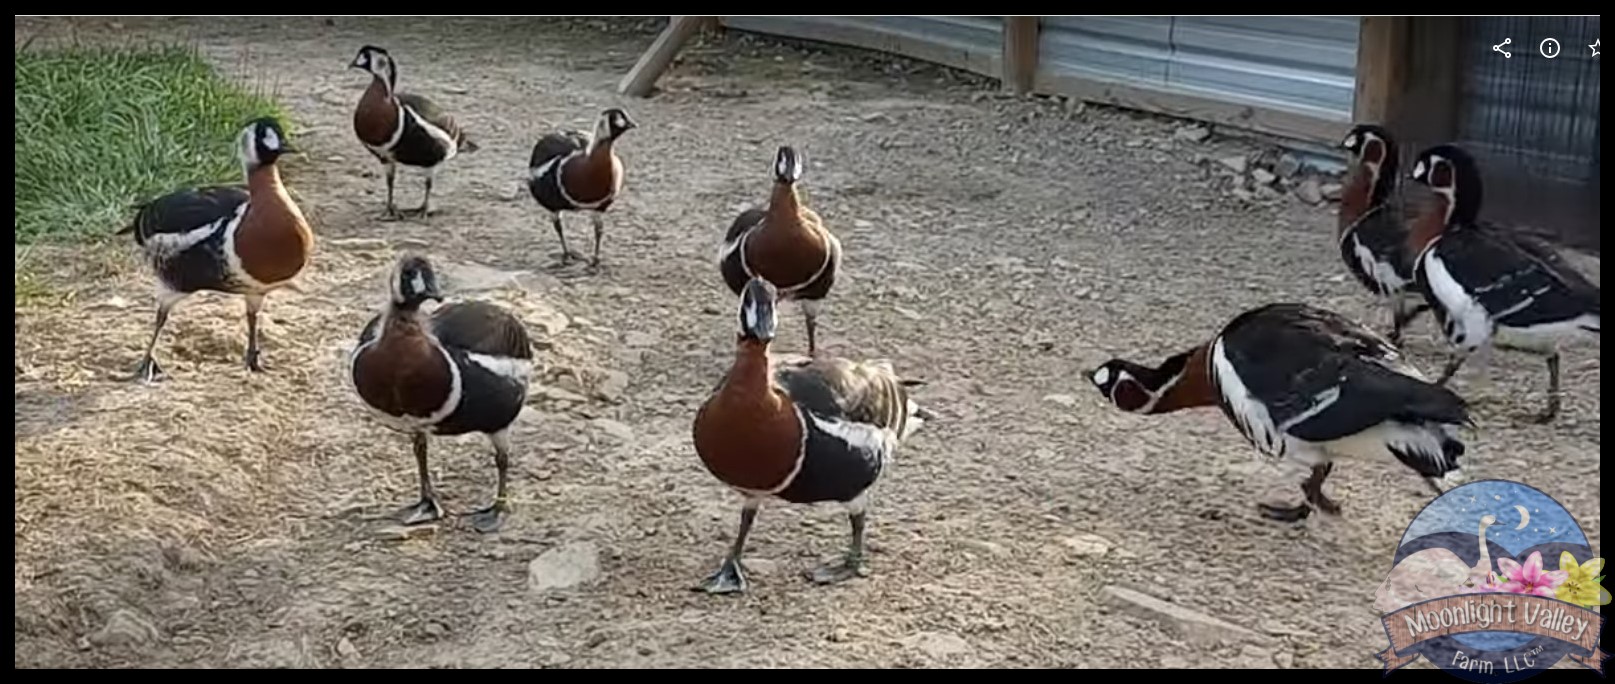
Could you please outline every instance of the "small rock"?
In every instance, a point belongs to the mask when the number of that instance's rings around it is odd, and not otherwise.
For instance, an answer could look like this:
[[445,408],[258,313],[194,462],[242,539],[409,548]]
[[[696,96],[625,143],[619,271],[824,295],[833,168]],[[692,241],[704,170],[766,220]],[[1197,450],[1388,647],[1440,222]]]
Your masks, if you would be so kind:
[[969,654],[972,649],[969,643],[956,634],[936,632],[921,632],[901,639],[900,643],[905,647],[917,650],[934,659],[945,659],[951,656]]
[[1202,142],[1210,136],[1210,130],[1204,126],[1198,125],[1188,125],[1180,127],[1174,132],[1174,136],[1178,139],[1193,142]]
[[414,525],[390,525],[379,528],[375,531],[375,537],[388,541],[406,541],[410,539],[434,535],[437,531],[437,523],[426,523]]
[[1080,557],[1100,557],[1108,553],[1113,546],[1112,542],[1100,536],[1092,534],[1083,534],[1063,539],[1062,543],[1076,555]]
[[1077,400],[1074,396],[1065,394],[1051,394],[1044,397],[1042,400],[1054,403],[1066,408],[1073,408]]
[[967,539],[960,542],[960,546],[970,550],[990,556],[996,557],[1005,555],[1005,550],[1002,545],[991,541],[972,539]]
[[507,202],[515,201],[525,189],[525,185],[509,184],[496,193],[499,200]]
[[1254,194],[1251,191],[1241,187],[1237,187],[1230,190],[1230,195],[1236,198],[1243,200],[1248,201],[1254,198]]
[[1292,651],[1288,649],[1281,649],[1274,653],[1272,660],[1277,667],[1284,669],[1292,669],[1294,665],[1294,655]]
[[1146,144],[1146,140],[1142,138],[1134,138],[1125,142],[1124,146],[1128,148],[1138,148],[1142,147]]
[[1286,153],[1280,157],[1276,165],[1275,169],[1280,176],[1287,178],[1293,178],[1298,174],[1301,168],[1301,162],[1295,155]]
[[1319,184],[1316,179],[1309,178],[1304,181],[1295,188],[1294,193],[1297,198],[1308,204],[1316,205],[1322,202],[1324,198]]
[[606,370],[595,388],[595,392],[598,397],[610,401],[619,401],[623,396],[629,381],[628,375],[622,371],[614,370]]
[[846,628],[838,627],[831,631],[829,635],[827,635],[828,640],[838,643],[844,643],[850,640],[850,634]]
[[1337,183],[1328,183],[1322,185],[1320,189],[1323,198],[1330,201],[1339,201],[1343,189],[1341,184]]
[[1149,618],[1178,633],[1181,638],[1204,645],[1212,645],[1225,641],[1244,641],[1257,642],[1270,641],[1271,638],[1200,612],[1164,601],[1152,596],[1118,586],[1106,586],[1102,592],[1105,602],[1117,608],[1128,610],[1141,617]]
[[428,621],[423,628],[424,633],[428,636],[434,638],[440,638],[448,634],[449,630],[447,626],[437,621]]
[[854,219],[853,222],[854,227],[860,229],[865,229],[872,228],[874,224],[868,220],[862,219]]
[[1248,161],[1246,157],[1241,154],[1236,156],[1232,156],[1220,158],[1218,163],[1236,173],[1243,174],[1246,170]]
[[1257,168],[1252,171],[1252,179],[1261,186],[1265,186],[1270,185],[1279,178],[1272,172],[1266,169],[1261,168]]
[[385,249],[389,246],[386,240],[379,238],[337,238],[328,240],[327,244],[354,249]]
[[1274,636],[1294,636],[1311,639],[1318,638],[1318,634],[1308,630],[1288,627],[1281,623],[1275,620],[1265,620],[1260,623],[1259,628],[1261,631]]
[[924,319],[923,315],[910,309],[903,307],[894,307],[894,311],[900,315],[910,320],[919,321]]
[[625,332],[623,339],[624,344],[629,347],[650,347],[655,345],[660,341],[660,337],[656,334],[651,332],[636,330]]
[[468,262],[450,262],[443,265],[444,278],[452,289],[466,291],[492,290],[513,286],[520,287],[518,277],[527,273],[523,271],[504,271],[480,264]]
[[151,623],[130,610],[120,609],[111,614],[106,624],[99,630],[88,637],[90,643],[97,646],[132,645],[152,642],[159,637],[158,631]]
[[634,433],[632,428],[625,424],[615,420],[607,418],[597,418],[590,423],[598,429],[610,435],[617,440],[624,442],[631,442],[634,438]]
[[572,543],[546,551],[528,564],[528,587],[530,591],[537,592],[574,587],[595,582],[601,577],[598,561],[598,548],[592,541]]
[[335,649],[336,653],[341,657],[346,658],[353,658],[358,656],[359,652],[357,648],[348,637],[344,636],[337,643]]
[[536,385],[533,390],[533,394],[539,397],[543,397],[553,401],[567,401],[579,403],[584,403],[588,400],[581,395],[562,388],[549,385]]

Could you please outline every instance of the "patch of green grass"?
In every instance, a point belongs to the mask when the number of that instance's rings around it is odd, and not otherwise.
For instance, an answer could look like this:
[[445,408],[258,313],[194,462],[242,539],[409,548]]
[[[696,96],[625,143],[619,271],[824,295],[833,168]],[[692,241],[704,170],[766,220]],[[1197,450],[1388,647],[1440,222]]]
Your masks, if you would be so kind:
[[16,48],[14,79],[15,140],[14,243],[29,243],[39,239],[107,237],[128,223],[132,205],[169,191],[194,184],[241,181],[242,168],[235,147],[240,129],[254,117],[275,116],[285,127],[288,121],[281,107],[258,89],[243,87],[224,78],[192,47],[83,46],[39,50]]

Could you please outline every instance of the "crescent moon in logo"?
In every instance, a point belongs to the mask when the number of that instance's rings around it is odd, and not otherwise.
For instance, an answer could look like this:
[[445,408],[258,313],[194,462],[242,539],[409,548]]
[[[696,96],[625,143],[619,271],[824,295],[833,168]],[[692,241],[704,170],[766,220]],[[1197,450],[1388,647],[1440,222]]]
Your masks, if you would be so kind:
[[1519,524],[1513,529],[1517,530],[1522,530],[1530,523],[1530,515],[1528,510],[1524,506],[1516,505],[1515,507],[1521,517]]

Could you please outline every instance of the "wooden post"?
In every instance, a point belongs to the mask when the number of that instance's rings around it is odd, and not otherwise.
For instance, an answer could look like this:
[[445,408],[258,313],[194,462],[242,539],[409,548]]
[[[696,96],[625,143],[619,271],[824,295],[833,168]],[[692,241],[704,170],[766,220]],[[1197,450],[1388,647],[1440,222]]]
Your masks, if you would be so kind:
[[671,16],[667,27],[655,40],[619,84],[619,92],[635,97],[645,97],[649,95],[655,83],[667,69],[684,45],[704,26],[716,20],[716,17],[696,16]]
[[1409,47],[1409,18],[1369,16],[1361,19],[1357,50],[1356,83],[1353,112],[1354,120],[1361,123],[1376,123],[1389,126],[1399,114],[1400,101],[1407,89],[1410,52]]
[[1038,56],[1040,19],[1035,16],[1007,16],[1003,18],[1002,65],[1001,87],[1018,95],[1032,91]]

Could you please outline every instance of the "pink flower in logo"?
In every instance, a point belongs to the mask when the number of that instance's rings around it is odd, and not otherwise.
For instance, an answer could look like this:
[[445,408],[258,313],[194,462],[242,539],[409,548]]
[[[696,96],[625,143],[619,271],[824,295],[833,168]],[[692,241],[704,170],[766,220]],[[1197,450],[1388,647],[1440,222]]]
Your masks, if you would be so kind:
[[1540,552],[1532,552],[1523,565],[1511,559],[1505,558],[1497,558],[1497,565],[1502,572],[1499,578],[1503,583],[1498,589],[1503,592],[1532,595],[1550,598],[1556,597],[1555,589],[1569,579],[1566,570],[1544,571]]

